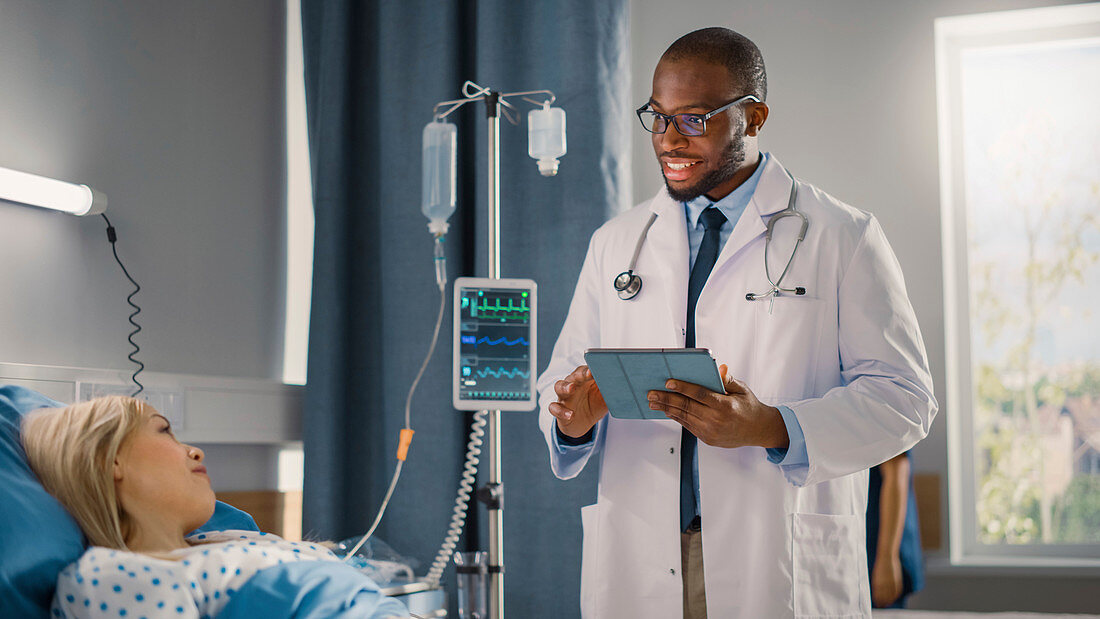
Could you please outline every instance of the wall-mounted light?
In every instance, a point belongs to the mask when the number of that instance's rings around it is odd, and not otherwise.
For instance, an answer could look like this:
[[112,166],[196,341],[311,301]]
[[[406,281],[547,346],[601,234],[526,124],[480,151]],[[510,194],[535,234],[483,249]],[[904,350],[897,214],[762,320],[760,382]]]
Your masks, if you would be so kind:
[[45,208],[57,210],[80,216],[101,214],[107,209],[107,196],[86,185],[67,182],[0,167],[0,199]]

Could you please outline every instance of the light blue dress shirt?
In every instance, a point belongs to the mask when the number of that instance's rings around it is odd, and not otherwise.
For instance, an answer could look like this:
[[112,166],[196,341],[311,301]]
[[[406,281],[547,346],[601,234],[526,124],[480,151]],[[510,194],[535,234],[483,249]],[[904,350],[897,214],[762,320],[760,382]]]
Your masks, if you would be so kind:
[[[705,230],[699,220],[702,211],[712,205],[719,209],[727,217],[727,223],[720,228],[720,246],[724,246],[737,222],[753,196],[769,155],[763,153],[754,173],[731,193],[714,203],[703,195],[684,204],[690,255],[689,270],[694,264]],[[808,467],[808,458],[803,431],[793,411],[785,406],[778,406],[789,436],[789,447],[785,449],[767,448],[767,456],[770,461],[786,469],[788,476]],[[568,476],[579,472],[583,455],[594,446],[595,431],[592,439],[584,443],[573,445],[563,443],[555,430],[553,440],[559,454],[563,473]],[[698,451],[696,451],[693,463],[693,483],[696,505],[700,505],[699,496]]]

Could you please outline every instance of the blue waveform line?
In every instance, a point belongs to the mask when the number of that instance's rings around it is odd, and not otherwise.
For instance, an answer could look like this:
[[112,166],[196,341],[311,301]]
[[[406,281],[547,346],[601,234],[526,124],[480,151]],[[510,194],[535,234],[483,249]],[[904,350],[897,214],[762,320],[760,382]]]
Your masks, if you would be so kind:
[[484,378],[491,375],[495,378],[499,378],[502,376],[506,376],[509,378],[514,378],[517,374],[523,378],[529,378],[530,373],[514,367],[512,370],[506,370],[502,367],[497,370],[490,368],[480,369],[477,373],[479,377]]
[[530,343],[523,337],[519,337],[513,340],[509,340],[505,337],[501,337],[495,340],[491,340],[488,336],[484,336],[476,341],[476,344],[488,343],[490,345],[497,345],[503,343],[510,347],[519,344],[526,346]]

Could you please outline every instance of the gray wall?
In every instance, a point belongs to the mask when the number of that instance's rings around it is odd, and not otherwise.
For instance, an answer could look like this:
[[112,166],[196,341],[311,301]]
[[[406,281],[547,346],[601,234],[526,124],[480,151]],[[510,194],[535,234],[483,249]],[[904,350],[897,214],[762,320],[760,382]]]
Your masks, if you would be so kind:
[[[941,410],[930,436],[913,451],[916,471],[940,474],[946,511],[947,448],[946,434],[944,336],[936,97],[933,21],[937,17],[1065,4],[1042,0],[933,0],[920,2],[857,0],[788,0],[781,2],[731,2],[727,0],[685,0],[672,6],[655,0],[632,0],[632,97],[635,107],[649,98],[653,67],[666,47],[679,36],[694,29],[714,25],[727,26],[751,38],[762,50],[768,71],[770,116],[760,139],[761,148],[773,152],[793,173],[854,206],[873,212],[880,220],[903,267],[910,296],[925,339]],[[1017,573],[1011,580],[948,571],[931,574],[926,591],[912,598],[913,607],[942,609],[1098,611],[1097,578],[1062,579]],[[648,136],[638,127],[634,134],[634,198],[638,201],[651,197],[661,182]],[[1011,582],[1015,595],[1004,596],[1005,582]]]
[[[258,378],[282,378],[284,240],[284,3],[258,0],[162,2],[99,0],[0,0],[0,166],[90,184],[111,198],[107,213],[119,233],[118,252],[143,289],[136,299],[142,307],[141,357],[150,371]],[[0,303],[0,362],[126,369],[129,284],[112,258],[101,217],[81,218],[0,202],[0,278],[5,292]]]

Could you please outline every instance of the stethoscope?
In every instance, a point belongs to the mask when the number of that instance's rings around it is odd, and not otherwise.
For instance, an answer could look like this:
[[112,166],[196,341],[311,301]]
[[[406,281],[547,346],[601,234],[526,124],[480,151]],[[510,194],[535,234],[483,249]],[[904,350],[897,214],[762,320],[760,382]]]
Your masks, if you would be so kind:
[[[769,297],[778,297],[782,293],[792,293],[799,296],[806,295],[806,288],[801,286],[790,288],[781,287],[783,280],[788,273],[798,248],[805,237],[808,227],[808,217],[795,208],[797,185],[792,176],[792,186],[787,207],[773,216],[769,221],[766,228],[764,255],[766,277],[771,285],[771,289],[761,293],[748,292],[745,296],[746,300],[753,301]],[[774,227],[777,222],[785,217],[798,217],[801,221],[801,226],[794,246],[782,272],[776,280],[771,278],[768,257],[768,248],[772,239]],[[647,234],[658,216],[653,212],[638,238],[628,269],[613,278],[613,286],[621,300],[632,300],[642,289],[642,278],[634,270]]]

